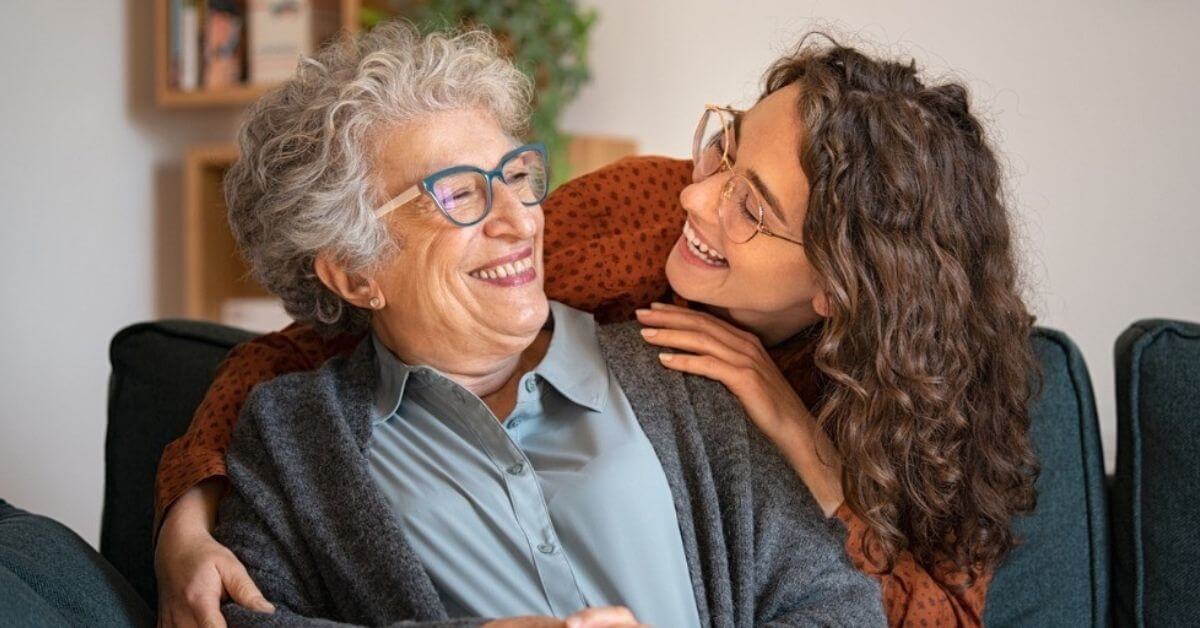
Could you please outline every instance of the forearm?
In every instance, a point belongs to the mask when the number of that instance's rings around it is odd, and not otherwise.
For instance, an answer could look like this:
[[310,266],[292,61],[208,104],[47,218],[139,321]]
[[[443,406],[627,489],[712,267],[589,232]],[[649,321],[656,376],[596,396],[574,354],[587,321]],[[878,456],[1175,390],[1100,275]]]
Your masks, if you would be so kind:
[[213,478],[203,481],[184,492],[164,513],[163,522],[164,532],[169,526],[173,532],[203,531],[211,535],[216,525],[216,518],[220,500],[228,485],[224,479]]
[[832,516],[845,501],[841,481],[841,466],[840,459],[834,447],[808,411],[804,409],[804,415],[791,420],[781,421],[778,428],[768,435],[792,468],[808,488],[827,518]]

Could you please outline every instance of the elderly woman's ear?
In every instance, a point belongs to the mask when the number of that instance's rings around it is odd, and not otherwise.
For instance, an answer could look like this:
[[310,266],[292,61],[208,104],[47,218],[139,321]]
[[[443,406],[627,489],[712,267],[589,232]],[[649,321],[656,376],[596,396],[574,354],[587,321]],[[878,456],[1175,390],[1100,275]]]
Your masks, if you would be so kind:
[[315,273],[321,282],[331,291],[347,302],[359,308],[376,310],[385,306],[385,299],[382,289],[374,279],[348,272],[337,262],[324,253],[319,253],[313,263]]

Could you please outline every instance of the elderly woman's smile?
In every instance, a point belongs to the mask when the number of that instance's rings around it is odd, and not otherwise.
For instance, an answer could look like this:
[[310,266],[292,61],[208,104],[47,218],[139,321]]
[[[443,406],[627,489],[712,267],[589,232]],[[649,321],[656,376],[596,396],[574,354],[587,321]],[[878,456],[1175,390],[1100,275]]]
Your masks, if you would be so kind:
[[533,249],[528,248],[514,254],[505,256],[495,260],[480,268],[469,273],[472,277],[491,284],[504,287],[511,287],[524,285],[536,279],[537,273],[532,259]]

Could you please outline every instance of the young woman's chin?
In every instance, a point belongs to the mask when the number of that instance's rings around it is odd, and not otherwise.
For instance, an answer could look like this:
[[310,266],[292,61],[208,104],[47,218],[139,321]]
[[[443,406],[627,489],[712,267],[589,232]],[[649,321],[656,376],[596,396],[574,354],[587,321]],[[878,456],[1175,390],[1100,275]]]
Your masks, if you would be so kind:
[[686,259],[687,253],[676,246],[671,252],[665,265],[666,276],[673,292],[688,301],[719,306],[721,287],[729,272],[729,268],[706,268],[697,266],[696,262]]

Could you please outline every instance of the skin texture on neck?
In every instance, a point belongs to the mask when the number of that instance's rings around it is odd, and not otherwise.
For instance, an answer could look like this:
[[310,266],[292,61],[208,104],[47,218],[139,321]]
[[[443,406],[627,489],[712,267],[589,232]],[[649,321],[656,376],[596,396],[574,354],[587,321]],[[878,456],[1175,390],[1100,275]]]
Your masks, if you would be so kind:
[[431,366],[455,382],[480,397],[501,423],[505,421],[515,405],[518,383],[523,376],[537,366],[545,356],[552,334],[550,330],[540,330],[527,342],[525,347],[514,353],[507,347],[495,347],[489,351],[480,347],[480,353],[463,356],[459,359],[428,358],[417,351],[407,350],[399,339],[390,334],[382,324],[373,324],[372,327],[382,343],[406,364]]
[[792,310],[764,312],[748,309],[726,308],[707,306],[701,307],[706,311],[733,323],[757,336],[765,347],[771,347],[779,344],[824,319],[814,309],[811,303],[804,303]]

